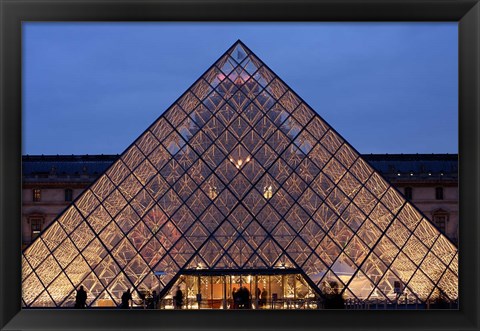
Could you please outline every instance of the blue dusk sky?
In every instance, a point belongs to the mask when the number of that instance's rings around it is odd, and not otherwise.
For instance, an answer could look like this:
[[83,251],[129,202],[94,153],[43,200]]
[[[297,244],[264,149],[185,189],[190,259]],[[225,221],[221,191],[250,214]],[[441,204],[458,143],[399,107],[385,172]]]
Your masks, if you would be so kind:
[[23,154],[120,154],[237,40],[241,40],[325,120],[361,153],[458,153],[458,52],[457,23],[124,23],[23,23]]

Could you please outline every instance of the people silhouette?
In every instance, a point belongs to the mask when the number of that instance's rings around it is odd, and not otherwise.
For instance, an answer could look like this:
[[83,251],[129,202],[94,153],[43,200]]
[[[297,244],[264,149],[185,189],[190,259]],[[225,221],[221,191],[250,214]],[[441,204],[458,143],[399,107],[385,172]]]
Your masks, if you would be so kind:
[[146,308],[149,309],[156,309],[158,304],[159,298],[155,289],[153,292],[149,290],[145,298],[146,304]]
[[248,309],[250,308],[250,293],[246,286],[244,286],[240,288],[239,292],[240,299],[241,297],[239,308]]
[[266,305],[268,293],[266,289],[264,287],[262,293],[261,291],[260,307],[262,307]]
[[325,298],[325,306],[324,304],[325,309],[345,309],[345,302],[343,297],[340,291],[338,283],[335,281],[331,281],[329,284],[331,289],[331,293],[327,294]]
[[85,291],[83,286],[79,286],[81,287],[77,290],[75,302],[75,308],[84,308],[86,307],[86,303],[87,295],[86,291]]
[[232,292],[233,306],[234,309],[238,309],[239,308],[240,300],[239,291],[237,291],[237,288],[233,288]]
[[180,286],[177,286],[177,290],[175,295],[173,299],[174,299],[174,305],[175,309],[181,309],[183,304],[183,292],[181,291]]
[[245,289],[245,293],[246,291],[245,297],[246,307],[244,308],[249,309],[251,308],[251,294],[249,290],[248,290],[246,286]]
[[131,289],[127,289],[122,295],[121,300],[121,308],[124,309],[128,309],[130,308],[130,304],[132,300],[132,296],[130,290]]
[[153,309],[157,309],[159,300],[159,297],[155,289],[152,294]]
[[246,288],[242,286],[240,286],[237,292],[237,295],[238,309],[243,309],[245,305],[245,290]]
[[260,305],[260,302],[261,292],[260,288],[257,287],[255,297],[257,303],[257,307],[261,306]]

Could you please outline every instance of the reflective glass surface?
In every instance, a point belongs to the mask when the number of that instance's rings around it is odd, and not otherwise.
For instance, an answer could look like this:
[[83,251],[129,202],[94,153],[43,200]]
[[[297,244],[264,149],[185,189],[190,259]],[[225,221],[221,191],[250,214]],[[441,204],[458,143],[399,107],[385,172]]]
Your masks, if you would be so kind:
[[[82,284],[87,292],[87,306],[120,305],[123,291],[133,289],[134,300],[140,300],[143,292],[155,290],[165,299],[185,272],[199,268],[206,270],[225,270],[224,276],[182,278],[190,285],[205,289],[208,284],[232,284],[234,271],[257,270],[256,282],[263,282],[274,283],[275,278],[270,271],[283,267],[295,271],[288,279],[280,279],[282,298],[298,287],[319,296],[328,290],[327,285],[335,281],[345,298],[386,302],[395,302],[401,294],[407,300],[423,303],[437,298],[458,299],[458,249],[421,213],[359,156],[353,148],[239,40],[124,152],[121,157],[63,212],[23,253],[23,307],[70,307],[74,305],[76,289]],[[228,296],[219,292],[218,297],[227,300]]]

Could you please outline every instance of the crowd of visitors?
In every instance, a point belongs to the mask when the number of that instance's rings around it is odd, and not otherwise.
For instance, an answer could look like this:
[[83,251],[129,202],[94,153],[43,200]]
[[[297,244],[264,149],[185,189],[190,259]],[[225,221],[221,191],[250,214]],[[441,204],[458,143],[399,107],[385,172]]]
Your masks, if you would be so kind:
[[[328,283],[329,287],[328,291],[322,295],[323,307],[325,309],[345,309],[345,301],[341,293],[340,288],[337,282],[333,281]],[[252,309],[252,295],[245,285],[238,288],[233,288],[232,295],[232,301],[230,307],[233,309]],[[145,296],[143,302],[144,308],[153,309],[159,308],[159,296],[155,290],[152,292],[148,292]],[[76,294],[74,307],[79,309],[86,308],[87,294],[83,286],[80,286]],[[132,293],[129,288],[121,295],[121,303],[119,307],[122,309],[130,309],[133,305]],[[256,288],[255,298],[258,303],[258,308],[265,307],[267,303],[268,293],[266,289]],[[175,309],[181,309],[184,304],[184,294],[178,285],[173,300],[173,305]],[[202,299],[200,294],[197,295],[197,300],[200,305]]]
[[247,309],[251,308],[251,301],[250,292],[247,288],[246,286],[240,286],[238,290],[235,287],[232,292],[233,304],[233,308],[236,309]]

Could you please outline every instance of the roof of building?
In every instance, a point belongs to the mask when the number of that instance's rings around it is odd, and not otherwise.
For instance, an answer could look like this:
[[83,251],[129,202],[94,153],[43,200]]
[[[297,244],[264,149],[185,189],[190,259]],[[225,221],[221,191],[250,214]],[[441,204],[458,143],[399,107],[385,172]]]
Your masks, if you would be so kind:
[[[376,170],[389,177],[394,176],[429,176],[434,176],[457,177],[458,169],[458,154],[363,154],[363,158],[371,164]],[[27,177],[46,177],[53,175],[58,177],[67,176],[79,176],[83,175],[95,177],[104,172],[115,160],[119,158],[119,155],[105,155],[26,155],[22,157],[23,165],[23,175]]]
[[443,173],[446,176],[455,176],[458,172],[458,154],[366,154],[362,156],[377,170],[384,174],[393,174],[398,175],[399,172],[402,175],[406,174],[408,175],[412,174],[416,175],[429,173],[438,175]]
[[58,177],[69,176],[97,176],[104,172],[120,155],[26,155],[22,157],[22,168],[23,176],[32,177],[46,177],[54,175]]

